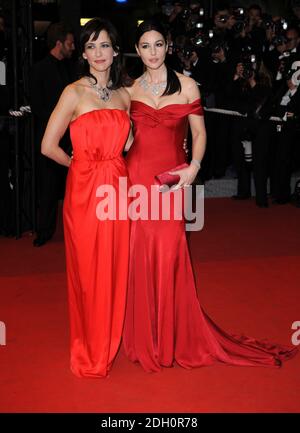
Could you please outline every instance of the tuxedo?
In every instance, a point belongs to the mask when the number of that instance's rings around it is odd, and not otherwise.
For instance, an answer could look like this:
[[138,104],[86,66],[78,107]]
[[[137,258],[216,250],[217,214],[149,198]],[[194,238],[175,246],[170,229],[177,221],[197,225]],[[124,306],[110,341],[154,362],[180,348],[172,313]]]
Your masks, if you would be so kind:
[[[296,161],[295,157],[299,151],[299,128],[300,106],[300,91],[299,87],[294,91],[290,91],[286,83],[284,83],[277,92],[265,105],[261,111],[261,118],[268,119],[273,116],[287,119],[286,121],[280,122],[269,121],[264,123],[261,129],[266,136],[266,140],[269,144],[270,170],[271,192],[274,199],[280,203],[285,203],[289,201],[291,192],[290,187],[292,173],[296,167],[295,163]],[[287,118],[287,113],[293,113],[293,117]]]
[[[73,79],[71,65],[69,61],[65,60],[58,60],[49,53],[45,58],[33,66],[31,73],[30,86],[31,109],[34,116],[37,169],[38,203],[39,210],[38,215],[37,236],[41,238],[50,239],[54,234],[56,227],[58,200],[63,197],[67,169],[45,156],[41,154],[41,142],[50,116],[58,101],[61,94],[64,89]],[[60,145],[66,152],[70,152],[71,147],[68,130],[65,135],[61,140]]]

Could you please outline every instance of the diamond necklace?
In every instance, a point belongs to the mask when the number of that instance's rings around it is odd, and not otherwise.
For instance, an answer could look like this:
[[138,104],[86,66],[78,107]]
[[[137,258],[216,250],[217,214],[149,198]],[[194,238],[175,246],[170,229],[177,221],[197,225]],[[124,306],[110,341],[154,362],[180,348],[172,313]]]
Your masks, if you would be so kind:
[[113,85],[112,80],[109,81],[105,87],[101,87],[96,85],[89,76],[87,79],[90,85],[96,92],[98,96],[102,101],[107,102],[109,101],[111,97],[112,91],[110,87]]
[[160,83],[149,84],[147,80],[146,79],[146,75],[144,74],[141,78],[139,82],[140,86],[146,91],[150,89],[151,93],[155,96],[159,96],[162,92],[164,92],[167,86],[167,81],[164,81]]

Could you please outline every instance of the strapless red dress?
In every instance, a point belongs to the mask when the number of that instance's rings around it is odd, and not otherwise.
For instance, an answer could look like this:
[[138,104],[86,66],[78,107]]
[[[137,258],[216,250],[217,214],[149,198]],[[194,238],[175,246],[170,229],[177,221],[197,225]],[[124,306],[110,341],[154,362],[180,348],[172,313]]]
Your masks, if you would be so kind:
[[71,355],[71,371],[79,377],[99,377],[106,376],[117,353],[120,343],[124,319],[128,270],[130,224],[128,220],[100,220],[95,213],[100,200],[97,196],[97,188],[102,185],[112,186],[118,195],[119,177],[127,177],[127,171],[122,152],[129,132],[130,120],[126,111],[114,109],[100,109],[83,114],[69,124],[73,148],[73,159],[68,173],[63,212],[70,319]]
[[[283,361],[289,359],[297,352],[296,348],[283,346],[265,342],[260,342],[250,337],[229,335],[217,326],[202,309],[199,303],[186,238],[184,221],[168,220],[151,221],[141,220],[132,221],[131,236],[128,294],[123,339],[125,353],[131,361],[140,363],[147,372],[159,371],[163,367],[171,367],[175,362],[185,368],[206,366],[218,363],[241,366],[280,366]],[[135,138],[127,157],[127,167],[132,184],[142,184],[149,190],[154,181],[154,176],[169,170],[186,161],[182,143],[186,134],[189,115],[203,115],[201,101],[197,100],[189,104],[172,104],[157,110],[139,101],[132,101],[131,115],[134,126]]]

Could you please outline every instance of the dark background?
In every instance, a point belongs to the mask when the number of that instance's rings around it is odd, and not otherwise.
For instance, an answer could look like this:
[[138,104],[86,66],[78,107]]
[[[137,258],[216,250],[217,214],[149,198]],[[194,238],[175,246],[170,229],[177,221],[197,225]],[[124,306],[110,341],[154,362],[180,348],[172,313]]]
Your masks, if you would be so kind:
[[[124,51],[133,51],[134,45],[134,32],[138,21],[147,18],[159,11],[160,7],[161,1],[157,0],[129,0],[125,3],[118,3],[114,0],[32,0],[33,19],[37,33],[42,36],[37,29],[41,27],[37,23],[45,21],[44,25],[46,29],[46,22],[53,22],[61,20],[65,21],[71,24],[77,36],[80,30],[79,18],[91,18],[97,16],[101,16],[109,18],[117,27],[121,37]],[[285,15],[287,18],[290,14],[292,0],[243,0],[231,2],[242,6],[248,6],[254,3],[259,3],[267,13]],[[0,0],[0,12],[4,14],[7,18],[7,25],[10,26],[10,18],[11,0]],[[221,2],[212,0],[202,0],[203,5],[207,10]],[[26,7],[28,0],[24,0],[20,2]]]

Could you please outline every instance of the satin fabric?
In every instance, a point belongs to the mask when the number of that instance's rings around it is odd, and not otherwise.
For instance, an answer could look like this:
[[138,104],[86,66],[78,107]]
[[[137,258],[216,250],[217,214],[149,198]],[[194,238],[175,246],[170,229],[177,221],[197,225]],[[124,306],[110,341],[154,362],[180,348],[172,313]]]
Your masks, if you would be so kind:
[[[295,355],[297,349],[262,341],[258,341],[251,337],[230,335],[217,326],[202,309],[199,303],[186,238],[184,221],[169,220],[147,221],[142,220],[132,221],[130,247],[129,282],[123,341],[125,353],[131,361],[140,363],[146,372],[157,372],[163,367],[171,367],[175,362],[186,369],[218,363],[241,366],[256,366],[279,367],[283,361]],[[134,126],[135,138],[127,158],[127,165],[130,179],[133,184],[143,184],[149,191],[156,175],[185,162],[185,153],[183,149],[183,141],[186,135],[189,115],[203,115],[200,99],[190,104],[172,104],[157,110],[140,101],[132,101],[131,116]],[[177,191],[174,195],[182,192]]]
[[[125,309],[128,268],[130,224],[128,218],[124,221],[110,220],[100,221],[96,214],[97,207],[102,199],[97,196],[97,188],[102,185],[113,186],[117,195],[119,191],[119,177],[127,177],[127,170],[122,154],[130,126],[130,121],[126,111],[114,109],[103,109],[86,112],[70,123],[70,130],[73,147],[73,157],[68,174],[63,212],[70,318],[71,370],[78,377],[102,377],[107,375],[120,345]],[[128,191],[121,191],[127,196]]]

